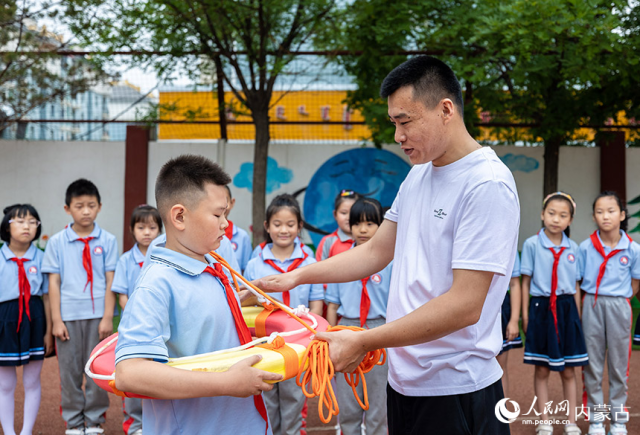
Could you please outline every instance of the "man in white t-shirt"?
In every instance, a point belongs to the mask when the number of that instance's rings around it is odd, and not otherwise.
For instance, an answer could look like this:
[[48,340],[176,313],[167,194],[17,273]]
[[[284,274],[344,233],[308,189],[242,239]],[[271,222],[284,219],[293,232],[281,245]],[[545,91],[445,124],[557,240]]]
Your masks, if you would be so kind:
[[501,383],[502,370],[495,358],[502,345],[500,308],[507,289],[515,256],[520,213],[517,191],[512,174],[491,149],[481,147],[468,133],[463,121],[463,103],[460,85],[451,69],[441,61],[428,56],[418,56],[393,69],[381,85],[381,96],[388,99],[389,117],[396,127],[395,139],[414,165],[375,236],[367,243],[324,261],[285,274],[264,278],[257,285],[271,291],[284,291],[303,283],[348,282],[372,275],[394,260],[386,325],[362,332],[345,331],[317,334],[329,343],[330,355],[337,371],[352,372],[368,350],[388,348],[389,358],[388,413],[390,434],[475,434],[500,435],[509,433],[509,426],[497,420],[494,408],[503,395]]

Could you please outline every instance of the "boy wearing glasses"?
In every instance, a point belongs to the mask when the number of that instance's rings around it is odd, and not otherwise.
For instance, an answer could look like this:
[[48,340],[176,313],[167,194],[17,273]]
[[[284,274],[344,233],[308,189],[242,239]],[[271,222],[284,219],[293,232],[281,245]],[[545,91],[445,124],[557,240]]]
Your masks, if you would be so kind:
[[49,294],[53,327],[52,331],[56,341],[61,382],[61,412],[67,428],[65,435],[100,434],[104,432],[101,426],[105,420],[105,413],[109,406],[108,394],[96,385],[93,380],[87,378],[84,393],[82,389],[84,368],[92,350],[100,341],[112,333],[112,322],[116,299],[111,287],[118,256],[117,242],[115,236],[100,228],[95,220],[101,209],[100,195],[96,186],[86,179],[79,179],[70,184],[66,192],[64,210],[73,218],[73,222],[51,238],[47,245],[41,270],[49,275]]

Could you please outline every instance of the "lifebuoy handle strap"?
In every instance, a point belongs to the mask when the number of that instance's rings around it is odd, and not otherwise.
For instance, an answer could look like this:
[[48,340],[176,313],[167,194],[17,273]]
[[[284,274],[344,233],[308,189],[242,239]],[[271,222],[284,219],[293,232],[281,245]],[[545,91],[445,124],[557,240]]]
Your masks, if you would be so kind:
[[266,328],[266,324],[267,318],[278,308],[271,305],[268,308],[265,303],[265,308],[259,313],[254,322],[255,324],[255,333],[256,337],[262,337],[267,336]]
[[[297,384],[302,387],[303,392],[307,398],[320,397],[318,407],[319,417],[323,423],[328,423],[334,415],[339,415],[339,406],[331,382],[334,375],[334,367],[329,357],[329,346],[327,342],[313,339],[305,351],[300,367],[304,368],[308,364],[306,372],[298,368]],[[364,410],[369,410],[368,396],[364,374],[372,370],[375,365],[383,365],[386,360],[386,349],[379,349],[367,353],[355,371],[350,374],[345,374],[345,379],[351,387],[358,402]],[[230,267],[228,263],[219,255],[213,251],[209,253],[229,271],[234,278],[234,284],[236,276],[246,284],[254,294],[264,297],[274,305],[284,310],[313,334],[318,333],[292,312],[290,308],[285,306],[255,286]],[[350,330],[359,331],[364,329],[357,327],[340,325],[328,328],[327,331]],[[356,388],[361,378],[363,383],[363,401],[361,401],[357,393]],[[323,409],[326,405],[328,413],[325,417]],[[310,384],[311,392],[307,391]],[[269,315],[265,313],[265,319]]]
[[299,371],[299,361],[297,352],[285,343],[284,339],[280,335],[270,344],[259,345],[259,347],[275,351],[282,355],[284,359],[285,379],[289,379],[295,377]]

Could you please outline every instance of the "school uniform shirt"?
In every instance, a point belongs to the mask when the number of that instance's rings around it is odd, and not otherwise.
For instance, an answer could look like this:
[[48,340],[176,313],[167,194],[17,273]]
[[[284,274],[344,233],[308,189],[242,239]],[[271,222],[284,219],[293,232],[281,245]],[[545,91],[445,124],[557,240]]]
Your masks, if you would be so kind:
[[[163,247],[153,247],[150,256],[150,263],[142,272],[134,292],[128,302],[118,329],[119,334],[116,350],[116,364],[131,358],[145,358],[164,363],[169,359],[216,351],[239,346],[240,342],[231,311],[227,301],[224,287],[218,278],[203,271],[209,265]],[[200,434],[204,433],[237,434],[265,434],[265,423],[255,407],[253,397],[243,398],[222,396],[177,400],[143,400],[143,431],[153,434]]]
[[514,260],[514,264],[511,276],[511,278],[521,277],[521,264],[520,257],[517,251]]
[[232,236],[230,240],[233,251],[242,271],[244,271],[251,257],[252,249],[250,237],[245,230],[233,224],[232,231]]
[[553,248],[556,253],[565,248],[561,255],[558,263],[557,276],[558,277],[556,295],[572,295],[576,293],[576,282],[581,280],[579,264],[580,251],[578,245],[563,233],[562,241],[559,246],[555,246],[547,236],[542,228],[539,233],[527,239],[523,245],[521,265],[520,270],[521,274],[531,276],[530,292],[531,296],[551,297],[552,271],[555,258],[549,248]]
[[316,260],[321,261],[345,251],[349,249],[353,246],[353,239],[342,230],[339,228],[332,233],[322,238],[316,251]]
[[[601,241],[599,230],[597,236],[607,256],[613,250],[621,250],[608,260],[598,291],[598,296],[612,296],[628,298],[632,297],[631,279],[640,279],[640,245],[635,242],[631,242],[625,232],[621,230],[621,237],[615,248],[608,247]],[[586,293],[596,294],[596,284],[600,267],[605,259],[596,250],[590,238],[580,244],[581,257],[579,266],[583,277],[581,287]]]
[[[294,249],[290,257],[283,261],[276,259],[271,250],[272,244],[267,244],[257,257],[250,260],[245,271],[244,275],[247,279],[252,280],[258,279],[263,277],[280,273],[265,261],[270,259],[285,272],[293,262],[297,259],[303,258],[305,254],[301,248],[299,242],[296,242]],[[324,300],[324,290],[322,284],[303,284],[289,291],[290,297],[290,306],[295,308],[300,305],[309,306],[309,301]],[[307,258],[297,267],[302,267],[317,262],[312,256],[307,254]],[[280,292],[270,293],[270,296],[282,302],[284,295]]]
[[413,166],[402,185],[390,210],[386,213],[385,218],[397,223],[395,251],[386,321],[391,322],[407,315],[433,299],[449,291],[453,281],[453,269],[461,269],[494,272],[493,278],[478,322],[439,339],[415,345],[388,349],[389,363],[389,383],[394,390],[405,396],[434,396],[462,394],[478,391],[498,381],[502,376],[502,371],[495,357],[503,346],[500,312],[512,271],[517,245],[520,210],[516,186],[512,174],[491,148],[483,147],[450,164],[438,167],[430,163]]
[[140,274],[145,257],[141,252],[137,243],[136,243],[132,249],[124,253],[119,259],[117,263],[111,290],[116,293],[130,296],[135,288],[135,284]]
[[[362,284],[361,280],[345,283],[331,283],[327,285],[327,290],[325,296],[325,302],[340,305],[338,309],[338,315],[351,319],[360,319],[360,311],[362,291]],[[366,286],[370,301],[370,306],[367,318],[369,320],[387,317],[387,306],[393,261],[381,271],[371,275],[367,281]]]
[[[295,243],[300,244],[301,244],[302,248],[303,251],[309,255],[309,256],[314,257],[315,255],[312,249],[308,246],[302,243],[299,237],[296,237],[295,242]],[[250,259],[256,258],[267,244],[266,241],[265,241],[255,247],[251,255]]]
[[95,237],[89,243],[93,274],[93,302],[91,295],[91,284],[87,283],[87,273],[83,265],[83,255],[84,245],[70,223],[66,228],[52,236],[47,244],[42,265],[42,273],[53,273],[60,274],[61,279],[60,290],[62,320],[67,321],[103,318],[104,312],[104,300],[106,288],[106,272],[115,271],[118,257],[117,237],[99,227],[98,223],[94,223],[94,228],[89,237]]
[[[240,272],[240,267],[233,250],[230,240],[225,236],[222,237],[219,248],[214,251],[224,259],[225,259],[234,270]],[[147,249],[147,253],[144,260],[143,269],[145,269],[150,262],[149,261],[151,253],[153,247],[165,247],[166,243],[166,234],[162,234],[152,241]],[[231,283],[233,283],[231,275],[224,269],[223,269],[227,275]]]
[[[4,243],[0,249],[0,303],[18,299],[20,295],[18,264],[10,259],[19,258],[11,250],[8,244]],[[22,258],[30,260],[23,264],[30,287],[30,296],[41,296],[48,293],[48,276],[42,273],[41,266],[44,253],[33,244],[32,243]]]

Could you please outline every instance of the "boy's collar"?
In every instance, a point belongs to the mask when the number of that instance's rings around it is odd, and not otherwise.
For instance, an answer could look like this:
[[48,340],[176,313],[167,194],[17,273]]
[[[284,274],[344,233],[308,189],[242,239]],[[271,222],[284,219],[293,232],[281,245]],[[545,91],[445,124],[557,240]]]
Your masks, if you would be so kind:
[[[72,229],[73,221],[65,227],[65,233],[69,242],[73,242],[80,239],[80,236]],[[101,229],[98,224],[94,220],[94,228],[91,233],[88,237],[100,238],[101,233]]]
[[[197,260],[175,251],[164,247],[155,246],[151,249],[150,258],[151,262],[165,265],[191,276],[198,276],[204,271],[208,264]],[[205,256],[208,261],[212,257]]]
[[[0,253],[4,256],[5,260],[9,260],[12,258],[18,258],[9,247],[9,243],[4,243],[0,249]],[[37,249],[32,243],[27,250],[22,258],[26,259],[30,261],[35,258],[35,250]]]

